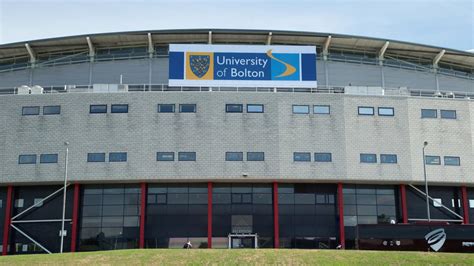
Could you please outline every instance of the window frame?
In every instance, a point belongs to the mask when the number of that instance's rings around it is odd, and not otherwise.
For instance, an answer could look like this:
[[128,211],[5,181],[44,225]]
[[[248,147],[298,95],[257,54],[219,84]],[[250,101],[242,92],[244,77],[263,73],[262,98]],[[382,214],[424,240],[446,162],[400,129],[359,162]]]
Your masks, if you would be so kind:
[[[58,163],[58,161],[59,157],[57,153],[56,154],[52,154],[53,153],[49,154],[40,154],[40,164],[45,164]],[[51,156],[55,157],[55,160],[51,161],[45,161],[45,157],[48,157],[46,156]]]
[[[179,104],[179,112],[182,113],[196,113],[197,111],[197,105],[195,104]],[[193,106],[193,111],[183,111],[183,107],[185,107],[186,106]]]
[[[111,104],[111,113],[128,113],[129,111],[129,105],[127,104]],[[126,110],[120,110],[120,107],[123,107],[126,106]],[[119,111],[115,110],[114,112],[114,107],[119,107]]]
[[[360,163],[375,164],[377,163],[377,154],[367,153],[360,153]],[[367,161],[363,160],[364,155],[365,156],[369,156],[368,155],[374,156],[375,160],[373,161]]]
[[[398,164],[398,158],[397,154],[380,154],[380,163],[383,164]],[[395,160],[396,161],[392,162],[384,161],[383,158],[387,156],[394,156]]]
[[[311,162],[311,152],[293,152],[293,162]],[[309,158],[306,160],[296,160],[297,155],[306,155],[304,156],[309,155]]]
[[[247,152],[247,156],[246,154],[247,158],[246,156],[247,161],[265,161],[265,152]],[[252,154],[261,154],[262,156],[261,158],[263,159],[259,160],[249,159],[249,155]]]
[[[246,107],[246,112],[249,113],[264,113],[264,105],[262,104],[247,104]],[[249,111],[249,107],[261,107],[261,111]]]
[[[96,163],[105,162],[106,160],[106,153],[104,152],[100,152],[98,153],[87,153],[87,162],[90,163]],[[101,155],[103,156],[103,160],[91,160],[92,157],[90,157],[95,155]]]
[[[20,154],[18,160],[18,164],[36,164],[37,162],[37,155],[35,154]],[[22,162],[22,157],[29,157],[33,158],[34,156],[34,161],[28,162]]]
[[[314,162],[332,162],[332,153],[326,152],[315,152],[314,155]],[[320,155],[318,156],[323,155],[329,155],[329,160],[317,160],[317,156]]]
[[[109,157],[108,155],[109,159],[108,162],[127,162],[128,160],[128,156],[127,152],[109,152]],[[117,161],[114,157],[112,161],[112,157],[116,156],[120,156],[118,155],[125,155],[124,160],[122,159],[118,160]]]
[[[157,113],[175,113],[176,109],[175,106],[176,108],[175,104],[157,104]],[[171,111],[164,111],[160,108],[162,107],[166,107],[166,106],[170,107],[171,105],[172,109]]]
[[[60,115],[61,113],[61,106],[59,105],[50,105],[48,106],[43,106],[43,115]],[[47,108],[57,108],[58,112],[49,112],[47,113],[45,112]]]
[[[175,161],[175,152],[157,152],[156,155],[156,161],[161,161],[166,162]],[[160,155],[172,155],[172,159],[160,160]]]
[[[441,109],[440,112],[440,117],[441,119],[445,119],[456,120],[457,118],[457,111],[455,110],[451,110]],[[452,112],[454,113],[454,117],[448,117],[444,116],[443,118],[443,113],[447,113],[445,112]]]
[[[443,158],[443,162],[445,166],[460,166],[460,157],[458,156],[444,156]],[[451,159],[457,159],[457,164],[446,163],[446,158]]]
[[[225,155],[225,161],[243,161],[244,155],[243,157],[243,152],[226,152]],[[231,155],[237,155],[240,156],[236,159],[233,159],[229,157]]]
[[[108,105],[106,104],[91,104],[89,110],[89,114],[106,114],[108,111]],[[99,111],[95,111],[91,110],[95,107],[105,107],[105,111],[103,111],[97,112]]]
[[[394,107],[379,107],[377,108],[378,114],[378,116],[386,116],[391,117],[395,116],[395,111]],[[390,110],[393,112],[390,114],[381,114],[380,111],[382,110]]]
[[[309,114],[310,112],[310,105],[298,105],[294,104],[293,106],[292,104],[292,113],[295,114]],[[295,111],[295,107],[306,107],[307,109],[307,111],[305,112],[297,112]]]
[[[424,161],[425,165],[441,165],[441,158],[440,156],[432,155],[425,155]],[[428,163],[427,157],[428,158],[434,159],[436,158],[438,159],[438,163]]]
[[[39,115],[40,113],[40,106],[23,106],[22,109],[22,116],[30,116]],[[32,108],[37,109],[37,112],[33,113],[25,113],[25,110],[32,109],[34,109]]]
[[[313,114],[324,115],[329,115],[331,114],[331,110],[330,105],[313,105]],[[329,112],[325,113],[327,112],[321,113],[323,112],[318,112],[314,111],[319,107],[327,107],[327,111]]]
[[[243,104],[227,104],[226,103],[225,108],[226,113],[243,113]],[[240,107],[240,111],[231,111],[230,112],[229,107],[238,107],[236,106]]]
[[[436,109],[430,109],[422,108],[421,111],[421,118],[424,119],[434,119],[438,118],[438,110]],[[434,117],[432,116],[428,116],[424,115],[424,112],[422,111],[434,111],[435,115]]]
[[[178,152],[178,161],[197,161],[197,156],[196,152]],[[180,157],[184,154],[193,154],[194,158],[190,160],[186,159],[187,160],[184,160]]]
[[[358,106],[358,115],[363,116],[373,116],[375,115],[375,111],[374,107],[368,106]],[[370,109],[373,111],[369,114],[370,113],[361,113],[361,109]]]

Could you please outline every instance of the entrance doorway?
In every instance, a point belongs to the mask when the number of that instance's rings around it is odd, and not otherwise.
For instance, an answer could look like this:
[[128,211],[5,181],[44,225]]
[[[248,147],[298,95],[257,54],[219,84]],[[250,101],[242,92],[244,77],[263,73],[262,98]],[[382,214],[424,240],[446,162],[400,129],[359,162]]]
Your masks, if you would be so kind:
[[228,237],[228,247],[229,249],[248,248],[258,248],[258,235],[256,234],[229,234]]

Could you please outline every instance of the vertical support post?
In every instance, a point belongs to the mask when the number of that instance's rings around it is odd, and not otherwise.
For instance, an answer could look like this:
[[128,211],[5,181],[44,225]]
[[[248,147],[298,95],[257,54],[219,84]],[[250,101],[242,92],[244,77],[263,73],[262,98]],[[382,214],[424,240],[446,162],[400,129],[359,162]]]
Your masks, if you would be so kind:
[[462,186],[461,189],[462,203],[463,211],[463,215],[464,219],[463,220],[463,224],[469,224],[469,210],[468,203],[467,190],[466,186]]
[[5,216],[3,232],[3,238],[2,255],[8,255],[9,235],[10,231],[11,217],[13,201],[13,186],[9,185],[7,189],[7,197],[5,211]]
[[207,231],[208,239],[208,248],[212,248],[212,203],[213,205],[212,200],[213,184],[212,182],[208,182],[208,223],[207,222],[208,228],[208,233]]
[[338,199],[339,219],[339,232],[341,249],[345,249],[345,237],[344,218],[344,208],[343,191],[343,187],[342,183],[338,183],[337,191]]
[[280,247],[279,230],[279,215],[278,196],[278,184],[277,182],[273,182],[273,205],[274,225],[274,248],[278,248]]
[[139,240],[139,248],[141,248],[141,249],[145,247],[145,227],[146,207],[147,189],[145,181],[144,183],[143,181],[141,184],[141,188],[140,207],[140,221]]
[[408,222],[407,206],[406,197],[406,188],[404,184],[400,184],[400,192],[401,204],[401,208],[403,224],[407,224]]
[[75,183],[74,186],[73,207],[72,219],[71,238],[71,252],[75,252],[76,250],[77,239],[78,223],[79,204],[80,190],[80,185],[77,183]]

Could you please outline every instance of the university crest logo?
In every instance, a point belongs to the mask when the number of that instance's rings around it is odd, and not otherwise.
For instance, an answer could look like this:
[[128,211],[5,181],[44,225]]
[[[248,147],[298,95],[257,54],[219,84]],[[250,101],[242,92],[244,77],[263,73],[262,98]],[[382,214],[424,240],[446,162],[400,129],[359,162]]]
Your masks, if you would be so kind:
[[446,240],[446,234],[443,228],[441,228],[432,231],[425,235],[425,238],[428,244],[434,251],[437,251],[441,249],[444,244]]
[[210,56],[208,55],[190,55],[189,61],[191,70],[195,76],[196,75],[199,78],[201,78],[206,75],[206,74],[209,70],[210,64]]

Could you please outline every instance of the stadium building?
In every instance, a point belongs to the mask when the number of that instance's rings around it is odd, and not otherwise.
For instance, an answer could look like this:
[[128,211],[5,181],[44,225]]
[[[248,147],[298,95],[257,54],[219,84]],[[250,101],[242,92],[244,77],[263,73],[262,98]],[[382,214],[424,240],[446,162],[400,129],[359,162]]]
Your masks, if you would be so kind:
[[[334,248],[474,252],[474,178],[474,57],[473,53],[399,41],[325,33],[247,30],[207,30],[171,30],[113,33],[66,37],[0,45],[0,236],[3,255],[33,253],[81,251],[133,248],[181,248],[188,241],[196,248]],[[428,200],[426,196],[425,179],[428,185]]]

